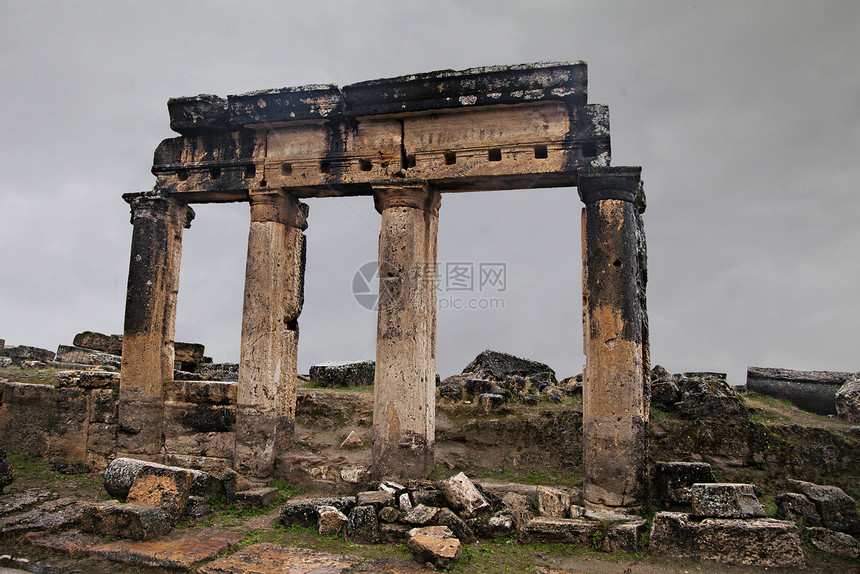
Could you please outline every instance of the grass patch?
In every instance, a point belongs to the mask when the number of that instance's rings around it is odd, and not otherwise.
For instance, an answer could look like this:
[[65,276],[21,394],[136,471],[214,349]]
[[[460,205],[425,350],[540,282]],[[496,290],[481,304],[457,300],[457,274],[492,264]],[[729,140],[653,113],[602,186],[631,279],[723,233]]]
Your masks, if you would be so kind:
[[26,367],[11,365],[4,367],[0,367],[0,379],[5,379],[10,382],[48,385],[53,386],[58,386],[57,374],[68,369],[53,367]]

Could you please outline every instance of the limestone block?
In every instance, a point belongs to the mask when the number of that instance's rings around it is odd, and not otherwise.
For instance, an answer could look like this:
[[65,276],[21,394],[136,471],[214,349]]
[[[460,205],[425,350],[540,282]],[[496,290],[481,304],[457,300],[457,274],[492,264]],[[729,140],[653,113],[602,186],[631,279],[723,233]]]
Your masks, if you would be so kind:
[[378,511],[378,517],[381,522],[392,523],[397,522],[402,518],[402,514],[399,510],[395,508],[390,506],[386,506]]
[[437,507],[442,507],[446,505],[446,499],[442,491],[434,489],[421,489],[417,490],[412,490],[411,495],[414,506],[422,504],[426,506]]
[[55,354],[51,351],[44,349],[30,346],[20,345],[13,347],[6,347],[0,354],[11,359],[13,364],[20,365],[27,361],[48,362],[53,361]]
[[92,358],[93,350],[80,347],[63,345],[59,345],[56,354],[55,360],[59,362],[70,363],[74,363],[86,365],[91,364],[97,364]]
[[0,409],[0,436],[4,437],[5,444],[14,445],[17,452],[44,456],[47,438],[57,419],[57,396],[59,390],[52,386],[23,383],[5,382]]
[[411,527],[407,525],[396,523],[380,523],[380,543],[391,543],[396,544],[401,542],[407,538],[407,535]]
[[402,522],[413,525],[425,525],[430,524],[432,520],[441,509],[437,507],[426,506],[422,504],[419,504],[404,515],[402,519]]
[[609,527],[604,538],[601,549],[606,552],[622,552],[633,553],[639,551],[639,541],[646,530],[648,523],[644,520],[635,521],[619,524],[615,524]]
[[351,484],[362,484],[369,480],[371,475],[369,467],[362,465],[353,465],[342,468],[340,471],[340,478],[345,482]]
[[117,425],[106,423],[95,423],[91,422],[88,426],[88,432],[86,446],[87,451],[102,455],[107,456],[115,452]]
[[122,335],[105,335],[100,333],[89,331],[85,331],[76,335],[73,340],[73,346],[99,351],[115,355],[122,355]]
[[529,498],[521,494],[514,492],[506,492],[502,498],[502,503],[506,512],[510,514],[517,530],[521,530],[534,516],[532,506]]
[[414,508],[410,499],[408,492],[401,494],[398,498],[398,507],[402,512],[407,513]]
[[80,371],[78,378],[78,386],[85,388],[105,388],[119,385],[120,381],[120,374],[115,372],[97,370],[99,371]]
[[744,520],[740,519],[705,519],[700,522],[690,520],[690,515],[682,513],[660,512],[653,519],[650,541],[652,551],[673,555],[696,557],[730,564],[772,567],[805,567],[805,559],[796,525],[790,522],[767,519]]
[[260,543],[243,548],[232,554],[218,559],[205,565],[198,570],[199,574],[244,574],[252,572],[262,574],[312,574],[354,572],[356,567],[363,562],[360,557],[338,555],[314,550],[281,546],[269,543]]
[[165,511],[158,507],[133,504],[125,504],[114,501],[90,503],[85,507],[81,521],[81,530],[85,532],[97,533],[106,536],[139,540],[152,540],[169,533],[173,528],[173,518]]
[[356,505],[356,501],[355,497],[350,497],[330,498],[314,498],[289,500],[282,508],[278,519],[286,526],[298,525],[306,527],[317,526],[317,508],[325,506],[330,506],[335,508],[344,514],[348,514]]
[[692,488],[692,506],[694,515],[702,517],[727,518],[764,518],[766,514],[755,494],[755,487],[751,484],[723,483],[706,483],[704,484],[694,484]]
[[390,493],[383,491],[366,491],[357,493],[357,503],[359,506],[368,505],[372,505],[377,510],[385,506],[393,506],[395,502],[394,498]]
[[71,498],[60,498],[48,501],[25,512],[13,514],[0,518],[0,531],[6,537],[33,531],[54,531],[71,528],[81,522],[85,507],[88,503]]
[[448,508],[442,508],[433,516],[430,523],[437,526],[444,526],[449,528],[457,539],[466,544],[470,544],[476,541],[475,535],[471,528],[458,516]]
[[7,494],[0,498],[0,517],[20,512],[41,502],[57,498],[56,492],[45,491],[37,488],[30,488],[19,492]]
[[860,543],[855,538],[848,534],[827,529],[820,527],[808,527],[806,532],[812,545],[820,551],[852,559],[860,558]]
[[336,535],[342,530],[348,521],[347,516],[333,506],[321,506],[316,509],[318,517],[318,531],[320,536]]
[[569,494],[559,489],[543,486],[538,486],[537,490],[538,506],[538,514],[541,516],[563,518],[569,517],[569,510],[571,503]]
[[138,474],[143,468],[152,467],[165,472],[177,472],[180,476],[190,472],[193,478],[189,495],[208,497],[221,490],[220,482],[209,473],[198,470],[174,467],[136,459],[121,457],[112,461],[105,470],[104,477],[104,487],[110,495],[119,498],[126,498]]
[[165,453],[163,461],[165,465],[183,468],[190,468],[199,470],[208,474],[213,479],[227,468],[231,467],[232,463],[231,458],[224,458],[204,456],[199,456],[171,453]]
[[693,484],[716,482],[710,464],[697,462],[662,462],[657,464],[656,473],[656,494],[658,499],[667,507],[674,504],[691,504],[692,500],[691,492]]
[[444,526],[431,526],[420,528],[414,528],[407,533],[407,547],[413,555],[416,561],[423,564],[429,562],[440,568],[446,569],[450,568],[455,560],[460,556],[461,544],[450,529]]
[[544,542],[570,543],[587,546],[591,544],[592,536],[600,523],[588,520],[547,517],[536,517],[528,522],[522,529],[523,536],[527,539],[533,539]]
[[445,496],[450,506],[457,511],[462,511],[466,517],[470,517],[482,509],[489,508],[489,503],[483,495],[477,489],[465,473],[462,472],[446,480],[439,482],[439,488]]
[[375,361],[356,361],[354,362],[327,362],[311,366],[309,370],[309,379],[323,387],[353,387],[374,385]]
[[843,384],[836,393],[835,398],[835,405],[836,411],[839,417],[854,423],[860,423],[860,376],[854,376]]
[[823,526],[832,530],[854,534],[860,533],[860,518],[857,511],[855,501],[841,489],[835,486],[821,485],[803,481],[791,481],[795,486],[814,503],[822,522]]
[[241,509],[248,508],[263,508],[274,502],[277,498],[279,493],[279,489],[272,487],[259,487],[237,492],[235,496],[236,507]]
[[821,526],[821,519],[814,505],[807,497],[802,494],[796,493],[783,493],[775,497],[775,502],[777,505],[777,517],[781,519],[797,522],[803,521],[803,524],[808,527],[814,527]]
[[203,403],[183,403],[168,401],[164,402],[164,415],[165,423],[182,429],[186,432],[218,433],[231,432],[235,429],[236,415],[236,407],[232,405],[215,405]]
[[345,537],[347,541],[363,544],[374,544],[378,542],[378,522],[376,512],[373,506],[357,506],[350,512],[348,521],[345,527]]
[[201,362],[204,356],[205,350],[204,344],[192,343],[174,342],[174,353],[175,361],[195,364]]
[[801,371],[777,368],[763,368],[754,366],[748,368],[746,385],[748,389],[754,392],[788,400],[800,408],[823,415],[836,414],[835,395],[841,386],[856,373],[827,371]]
[[93,389],[89,394],[89,422],[115,425],[117,421],[118,393],[111,389]]
[[127,503],[158,507],[168,513],[174,521],[183,515],[190,493],[191,486],[194,477],[191,471],[181,472],[171,469],[160,468],[149,466],[141,469],[137,474],[126,499]]

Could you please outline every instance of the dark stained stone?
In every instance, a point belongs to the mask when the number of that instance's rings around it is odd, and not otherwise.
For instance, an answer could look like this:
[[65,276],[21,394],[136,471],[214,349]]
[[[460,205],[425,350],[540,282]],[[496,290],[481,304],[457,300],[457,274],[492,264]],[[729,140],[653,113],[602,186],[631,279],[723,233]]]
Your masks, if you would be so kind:
[[592,536],[600,523],[590,520],[546,517],[536,517],[528,522],[522,529],[522,533],[526,539],[532,539],[544,542],[569,543],[587,546],[591,544]]
[[14,468],[12,463],[9,459],[5,450],[5,449],[0,448],[0,494],[2,494],[5,487],[12,483],[14,479]]
[[373,385],[375,373],[375,361],[357,361],[336,363],[332,362],[318,364],[310,367],[309,379],[323,387],[352,387]]
[[470,544],[476,541],[475,535],[471,528],[458,516],[448,508],[442,508],[432,517],[431,524],[439,526],[446,526],[453,532],[454,536],[464,543]]
[[749,414],[739,394],[729,386],[724,373],[684,373],[675,378],[677,384],[681,393],[681,399],[675,406],[680,414],[686,418],[694,420],[714,420],[723,423],[746,423],[749,419]]
[[152,540],[173,531],[174,520],[168,513],[158,507],[133,504],[125,504],[113,501],[90,503],[86,505],[80,522],[82,532],[96,533],[106,536],[136,540]]
[[33,506],[38,503],[57,498],[56,493],[35,488],[31,488],[17,493],[12,493],[0,496],[0,517],[5,516],[19,512]]
[[248,508],[262,508],[267,506],[275,501],[279,493],[278,489],[274,487],[259,487],[235,493],[236,506],[241,509]]
[[10,536],[26,532],[37,531],[56,531],[71,528],[81,523],[84,511],[88,504],[72,498],[61,498],[46,502],[39,506],[20,514],[15,514],[0,518],[0,536]]
[[751,484],[717,483],[706,483],[704,484],[694,484],[692,488],[692,506],[694,515],[701,517],[728,518],[764,518],[766,514],[755,494],[755,487]]
[[379,530],[376,512],[373,506],[357,506],[350,512],[347,523],[345,527],[345,537],[347,541],[363,544],[376,544],[378,541],[378,534]]
[[75,346],[102,352],[114,355],[121,355],[122,351],[122,335],[105,335],[100,333],[89,331],[85,331],[76,335],[73,340],[73,345]]
[[835,406],[838,416],[843,419],[855,423],[860,423],[860,376],[854,376],[843,384],[836,393],[835,398]]
[[834,530],[851,534],[860,534],[860,518],[858,514],[855,501],[841,489],[835,486],[821,485],[803,481],[792,481],[797,488],[814,503],[824,527]]
[[787,400],[802,409],[820,414],[836,414],[835,396],[841,386],[856,373],[824,371],[800,371],[776,368],[749,367],[747,374],[747,388],[751,391]]
[[317,526],[317,507],[331,506],[345,514],[349,514],[356,505],[356,501],[355,497],[341,497],[339,498],[319,498],[297,499],[289,500],[282,508],[280,514],[280,522],[287,526],[298,525],[306,527],[310,527]]
[[715,482],[713,471],[709,463],[689,462],[662,462],[657,464],[656,471],[656,495],[659,501],[667,507],[676,504],[691,504],[692,500],[691,490],[694,483],[708,483]]
[[806,529],[806,533],[810,541],[814,547],[823,552],[851,559],[855,559],[860,558],[860,543],[855,538],[848,534],[827,529],[820,527],[811,527]]
[[788,520],[796,522],[802,522],[804,526],[811,527],[821,526],[821,519],[814,505],[807,497],[802,494],[796,493],[785,493],[775,496],[775,502],[777,505],[777,517],[784,520]]

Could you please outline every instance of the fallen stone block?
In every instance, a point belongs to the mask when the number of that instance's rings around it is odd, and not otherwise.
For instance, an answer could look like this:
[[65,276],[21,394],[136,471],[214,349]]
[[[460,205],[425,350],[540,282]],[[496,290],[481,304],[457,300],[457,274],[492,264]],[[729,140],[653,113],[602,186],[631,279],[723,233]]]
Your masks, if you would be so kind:
[[79,347],[116,355],[122,355],[122,335],[106,335],[99,333],[90,331],[86,331],[81,333],[76,334],[73,340],[73,345]]
[[175,361],[185,364],[195,365],[203,360],[205,352],[205,348],[204,344],[194,343],[174,342],[174,349]]
[[[534,516],[531,500],[527,497],[516,492],[506,492],[502,498],[501,502],[506,512],[510,514],[513,520],[516,529],[521,530]],[[571,518],[576,518],[579,516],[571,516]]]
[[77,529],[72,529],[64,532],[31,532],[24,535],[24,540],[28,543],[38,547],[69,554],[82,555],[90,548],[98,545],[102,543],[103,539],[97,535],[84,533]]
[[347,523],[345,527],[345,540],[361,544],[376,544],[379,538],[378,533],[379,528],[376,511],[373,506],[368,505],[366,506],[357,506],[350,512]]
[[691,520],[690,515],[683,513],[661,512],[654,516],[650,538],[651,549],[656,552],[678,556],[695,557],[729,564],[771,567],[805,567],[805,560],[796,524],[772,519],[719,519],[707,518],[699,522]]
[[104,388],[119,385],[120,379],[120,374],[113,372],[96,370],[98,371],[79,371],[77,386],[84,388]]
[[823,526],[832,530],[854,534],[860,533],[860,518],[858,514],[855,501],[841,489],[835,486],[821,485],[803,481],[790,481],[796,488],[813,502],[820,517]]
[[377,511],[385,506],[393,506],[395,502],[394,496],[387,492],[378,490],[376,491],[368,491],[360,492],[356,495],[357,505],[361,506],[366,505],[372,505]]
[[348,521],[347,516],[333,506],[321,506],[316,509],[318,517],[317,521],[318,525],[318,532],[320,536],[336,535],[344,528]]
[[392,523],[398,522],[402,517],[403,515],[396,507],[386,506],[379,510],[378,515],[379,520],[383,522]]
[[706,483],[704,484],[694,484],[692,488],[692,503],[693,515],[701,517],[726,518],[761,518],[766,517],[766,513],[756,497],[754,484],[722,483]]
[[402,522],[412,525],[421,526],[429,524],[435,516],[440,511],[440,507],[431,507],[420,504],[416,506],[402,517]]
[[483,495],[477,489],[465,473],[462,472],[446,480],[439,482],[439,489],[444,495],[449,504],[453,509],[463,513],[465,517],[470,517],[480,510],[489,508],[489,503]]
[[412,527],[404,524],[392,523],[380,523],[379,527],[380,543],[397,543],[401,542],[407,538],[407,534]]
[[860,543],[855,538],[848,534],[820,527],[810,527],[806,529],[806,533],[812,545],[817,549],[823,552],[851,559],[860,558]]
[[80,523],[86,507],[88,503],[71,498],[62,498],[46,502],[23,513],[9,515],[0,519],[0,536],[6,537],[32,531],[47,531],[52,532],[72,528]]
[[12,493],[0,496],[0,517],[23,511],[39,503],[58,498],[56,492],[46,491],[36,488],[32,488],[16,493]]
[[416,561],[422,564],[429,562],[440,568],[448,569],[459,556],[461,551],[461,544],[448,527],[442,526],[432,526],[428,527],[411,529],[407,534],[407,547],[413,555]]
[[[453,532],[454,536],[464,543],[469,544],[476,542],[476,536],[470,527],[458,516],[448,508],[441,508],[433,517],[431,521],[431,525],[446,526]],[[500,524],[495,525],[500,526]]]
[[821,519],[814,505],[807,497],[802,494],[796,493],[783,493],[775,497],[775,502],[777,505],[777,517],[784,520],[788,520],[798,522],[802,521],[804,526],[811,527],[821,526]]
[[836,393],[834,398],[836,411],[838,416],[843,419],[855,423],[860,423],[860,376],[854,376],[844,383]]
[[278,519],[286,526],[290,526],[297,525],[307,527],[317,527],[317,508],[326,506],[330,506],[335,508],[344,514],[348,514],[356,505],[356,501],[355,497],[344,497],[336,498],[331,497],[327,498],[314,498],[289,500],[282,508]]
[[55,357],[56,362],[85,364],[96,364],[91,357],[93,350],[75,346],[59,345]]
[[856,373],[820,371],[800,371],[776,368],[749,367],[747,375],[747,387],[750,391],[787,400],[804,410],[824,415],[837,414],[835,396],[840,387]]
[[13,347],[6,347],[0,354],[12,360],[12,364],[21,365],[25,362],[32,361],[47,363],[53,361],[55,354],[50,350],[30,346],[21,345]]
[[570,495],[568,493],[556,488],[541,486],[537,486],[538,514],[541,516],[563,518],[569,518],[569,510],[571,503]]
[[523,538],[537,540],[543,542],[553,542],[577,544],[590,547],[593,535],[597,529],[599,523],[589,520],[546,517],[536,517],[528,522],[522,529]]
[[340,477],[346,483],[358,485],[365,483],[370,479],[371,475],[369,467],[362,465],[354,465],[345,467],[340,470]]
[[193,480],[193,474],[189,471],[183,472],[173,469],[148,466],[142,468],[137,474],[126,499],[127,503],[145,506],[154,506],[160,508],[169,514],[174,522],[184,514]]
[[609,552],[613,553],[618,552],[633,553],[639,551],[639,542],[647,527],[647,521],[643,520],[636,521],[619,524],[614,524],[607,529],[601,548],[605,552]]
[[128,564],[152,567],[187,570],[202,562],[213,558],[222,551],[244,540],[243,534],[214,528],[203,528],[188,531],[174,532],[157,540],[149,541],[137,541],[123,540],[95,546],[89,549],[88,555]]
[[681,393],[681,400],[673,406],[684,417],[691,420],[709,420],[718,421],[724,424],[745,424],[749,419],[749,414],[742,398],[727,382],[725,373],[694,372],[676,375],[675,379]]
[[169,466],[130,458],[117,458],[111,462],[105,470],[104,477],[104,487],[110,495],[119,498],[126,498],[131,487],[140,470],[146,467],[158,468],[167,471],[175,471],[182,475],[190,472],[193,478],[190,490],[190,495],[203,497],[207,499],[221,492],[221,482],[210,474],[202,471]]
[[444,494],[440,490],[432,489],[411,490],[411,499],[414,506],[422,505],[434,507],[441,507],[446,506],[447,502]]
[[198,570],[198,574],[244,574],[248,573],[271,574],[281,573],[300,574],[326,573],[339,574],[347,571],[356,572],[355,568],[363,562],[362,558],[351,556],[343,556],[314,550],[281,546],[269,543],[260,543],[243,548],[231,555],[223,557],[203,566]]
[[158,507],[133,504],[125,504],[114,501],[88,503],[84,509],[80,524],[82,532],[95,533],[107,536],[137,540],[151,540],[172,532],[174,525],[174,519],[165,511]]
[[274,502],[277,498],[279,493],[278,489],[274,487],[261,487],[237,492],[235,495],[235,501],[237,508],[243,509],[250,508],[263,508]]
[[214,511],[209,506],[203,497],[193,496],[189,496],[186,506],[185,512],[185,516],[195,520],[202,520],[214,515]]
[[677,504],[691,504],[692,500],[691,490],[694,483],[714,483],[715,479],[710,464],[697,462],[659,462],[656,468],[656,495],[659,501],[667,507]]
[[373,385],[375,373],[375,361],[360,361],[358,362],[325,362],[310,367],[309,379],[323,387],[352,387]]

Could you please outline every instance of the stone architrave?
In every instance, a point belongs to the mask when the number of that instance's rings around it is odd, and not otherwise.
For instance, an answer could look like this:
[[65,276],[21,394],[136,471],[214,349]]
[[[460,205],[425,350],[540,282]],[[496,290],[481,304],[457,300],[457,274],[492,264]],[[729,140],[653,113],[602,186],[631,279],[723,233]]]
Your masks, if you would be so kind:
[[184,203],[167,193],[155,191],[122,196],[131,206],[133,230],[124,328],[119,407],[119,429],[117,440],[117,452],[151,456],[160,454],[162,447],[163,381],[173,379],[173,343],[182,231],[189,226],[195,213]]
[[264,189],[250,193],[251,214],[245,284],[235,431],[234,467],[241,473],[259,477],[269,476],[273,471],[276,457],[292,442],[295,416],[297,373],[298,319],[303,303],[305,240],[303,232],[307,227],[308,208],[287,191]]
[[640,188],[640,167],[595,167],[578,170],[579,195],[585,204],[582,217],[584,353],[586,357],[583,386],[583,440],[584,498],[587,506],[603,507],[640,507],[645,501],[645,484],[648,411],[643,374],[643,331],[642,310],[637,285],[639,266],[637,250],[637,208],[633,203]]
[[379,286],[377,345],[374,390],[373,441],[373,477],[394,476],[409,478],[424,478],[432,471],[434,463],[435,423],[435,353],[436,317],[435,272],[440,194],[418,182],[406,182],[399,186],[390,185],[373,189],[375,204],[382,217],[379,245]]

